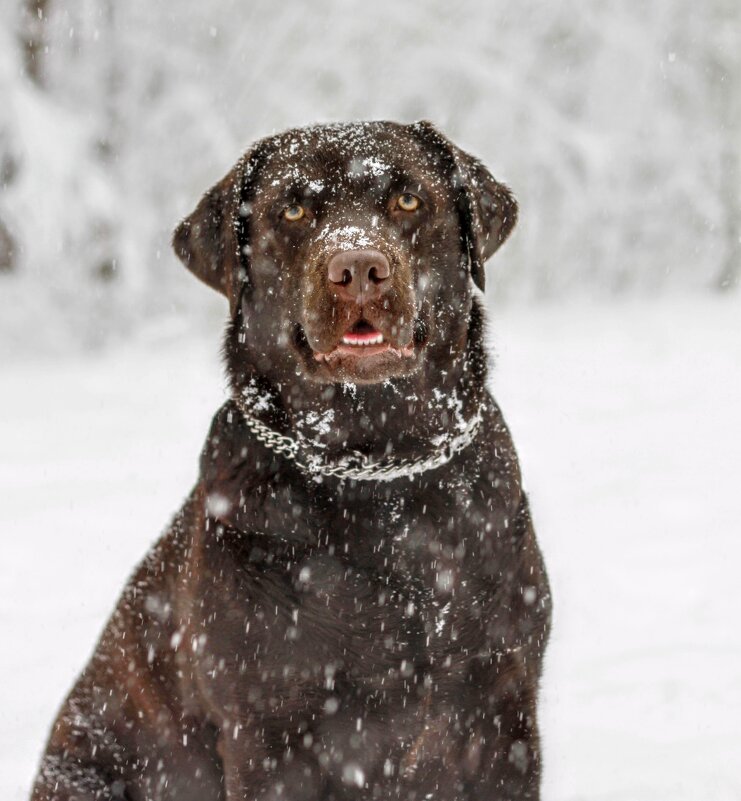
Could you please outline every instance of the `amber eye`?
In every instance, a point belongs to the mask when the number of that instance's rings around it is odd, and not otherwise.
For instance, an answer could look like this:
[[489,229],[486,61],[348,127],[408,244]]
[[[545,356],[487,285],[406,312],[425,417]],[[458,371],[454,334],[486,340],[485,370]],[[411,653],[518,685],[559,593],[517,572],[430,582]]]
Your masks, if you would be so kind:
[[300,220],[305,216],[305,211],[303,206],[296,204],[286,207],[283,212],[283,215],[286,220],[293,222]]
[[411,193],[404,193],[399,196],[397,200],[397,204],[400,209],[406,212],[412,212],[417,210],[420,205],[420,199]]

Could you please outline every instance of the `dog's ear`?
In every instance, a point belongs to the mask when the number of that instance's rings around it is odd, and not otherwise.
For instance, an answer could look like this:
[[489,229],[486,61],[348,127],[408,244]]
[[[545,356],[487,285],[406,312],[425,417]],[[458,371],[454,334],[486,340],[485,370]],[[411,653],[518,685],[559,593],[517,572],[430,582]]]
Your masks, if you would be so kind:
[[175,230],[172,242],[174,251],[189,270],[206,284],[226,296],[229,301],[232,317],[237,310],[242,287],[249,275],[249,222],[251,194],[256,164],[263,148],[260,143],[241,158],[235,167],[203,196],[193,212],[180,223]]
[[456,146],[427,121],[420,121],[411,126],[414,132],[444,156],[447,161],[451,179],[458,192],[458,204],[462,234],[470,265],[472,279],[481,291],[485,287],[484,264],[506,240],[515,226],[518,214],[517,202],[509,188],[496,180],[479,160]]

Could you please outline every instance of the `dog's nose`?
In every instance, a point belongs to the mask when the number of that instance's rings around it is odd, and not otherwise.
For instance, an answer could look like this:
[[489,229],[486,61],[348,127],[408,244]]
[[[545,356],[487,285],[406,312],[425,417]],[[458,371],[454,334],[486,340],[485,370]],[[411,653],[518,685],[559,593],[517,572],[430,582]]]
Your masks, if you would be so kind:
[[328,278],[337,293],[360,304],[378,297],[385,293],[391,283],[389,280],[391,273],[389,261],[383,253],[374,249],[343,250],[332,256],[328,264]]

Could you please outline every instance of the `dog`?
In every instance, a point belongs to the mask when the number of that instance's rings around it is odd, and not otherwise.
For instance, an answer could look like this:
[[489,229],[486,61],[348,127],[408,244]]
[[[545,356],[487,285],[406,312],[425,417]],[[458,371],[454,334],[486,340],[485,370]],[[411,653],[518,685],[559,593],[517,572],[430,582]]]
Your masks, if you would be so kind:
[[173,248],[188,270],[228,299],[230,316],[223,350],[232,397],[215,415],[201,455],[199,480],[171,525],[131,577],[89,663],[58,713],[35,782],[31,801],[287,801],[539,799],[541,765],[537,713],[538,684],[550,625],[551,597],[510,434],[488,389],[483,306],[484,266],[517,223],[517,203],[509,189],[428,123],[367,122],[311,126],[264,138],[251,148],[175,230]]

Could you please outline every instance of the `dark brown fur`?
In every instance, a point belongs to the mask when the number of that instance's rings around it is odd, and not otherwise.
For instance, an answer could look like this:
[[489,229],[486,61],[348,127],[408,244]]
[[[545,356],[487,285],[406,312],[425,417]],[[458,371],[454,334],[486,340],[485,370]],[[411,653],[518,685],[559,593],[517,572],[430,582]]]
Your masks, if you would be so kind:
[[[59,712],[33,792],[33,801],[111,799],[193,801],[312,801],[322,799],[538,799],[540,770],[536,697],[550,614],[549,592],[510,435],[486,386],[483,314],[470,283],[483,287],[483,264],[510,232],[517,216],[514,198],[481,164],[454,146],[427,124],[368,123],[291,131],[259,142],[205,198],[175,233],[174,249],[192,271],[229,299],[231,319],[224,346],[230,385],[263,421],[335,459],[352,447],[369,455],[411,458],[434,451],[433,439],[478,413],[484,421],[473,443],[442,467],[395,481],[318,480],[263,446],[250,432],[232,401],[217,412],[203,450],[199,481],[172,525],[132,577],[88,665]],[[339,248],[359,245],[385,253],[392,270],[383,294],[359,308],[327,282],[327,263]],[[397,348],[370,358],[323,357],[361,316]],[[419,213],[405,216],[393,202],[400,192],[413,192],[423,200]],[[280,212],[293,202],[308,209],[302,223],[286,223]]]

